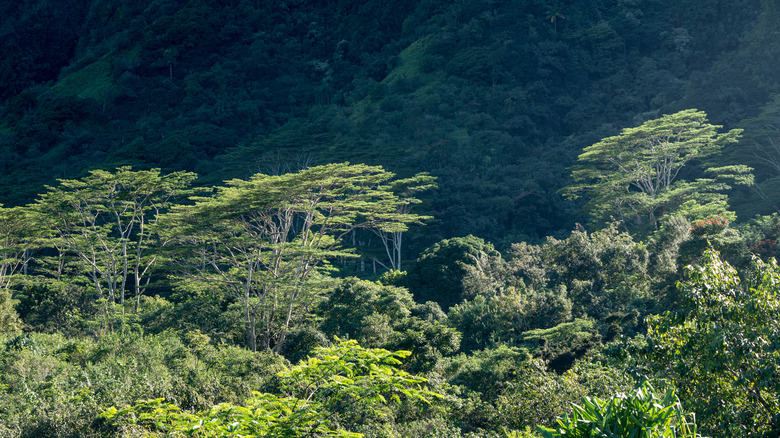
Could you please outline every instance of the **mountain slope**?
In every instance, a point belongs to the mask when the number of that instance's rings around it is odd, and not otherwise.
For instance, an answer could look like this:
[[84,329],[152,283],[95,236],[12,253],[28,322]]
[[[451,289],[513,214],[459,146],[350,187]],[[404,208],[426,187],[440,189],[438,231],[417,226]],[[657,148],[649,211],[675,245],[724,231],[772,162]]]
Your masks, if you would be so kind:
[[[7,12],[3,33],[26,43],[4,51],[5,65],[26,79],[5,82],[0,118],[0,199],[8,205],[28,202],[56,177],[74,177],[91,168],[112,168],[120,164],[199,172],[205,185],[262,171],[272,172],[325,162],[348,161],[381,164],[403,176],[427,170],[440,178],[440,191],[430,194],[428,206],[437,218],[418,239],[421,245],[452,236],[474,233],[504,246],[509,242],[565,233],[577,219],[576,205],[563,201],[556,191],[567,183],[567,169],[582,148],[624,127],[687,107],[697,107],[709,113],[712,121],[738,127],[742,119],[755,115],[779,86],[772,69],[780,53],[760,49],[776,46],[770,24],[779,12],[771,1],[621,1],[593,0],[461,1],[448,4],[431,1],[302,1],[266,2],[243,0],[217,2],[160,0],[143,4],[126,0],[93,0],[83,7],[40,0]],[[34,40],[15,21],[38,24],[45,37]]]

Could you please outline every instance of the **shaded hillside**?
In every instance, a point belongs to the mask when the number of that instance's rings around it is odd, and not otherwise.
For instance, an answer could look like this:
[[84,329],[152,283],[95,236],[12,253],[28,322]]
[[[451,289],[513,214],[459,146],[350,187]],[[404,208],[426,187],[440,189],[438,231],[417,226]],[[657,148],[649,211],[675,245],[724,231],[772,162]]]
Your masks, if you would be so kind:
[[[431,1],[365,2],[156,1],[144,4],[122,0],[93,0],[86,9],[60,2],[55,8],[42,1],[29,3],[29,10],[7,8],[4,78],[14,72],[20,79],[6,81],[0,119],[0,199],[7,204],[25,203],[56,177],[75,177],[92,168],[114,168],[120,164],[197,172],[205,184],[260,171],[274,173],[306,165],[346,160],[382,165],[404,176],[426,170],[439,177],[440,191],[430,194],[428,207],[437,218],[418,245],[469,233],[485,237],[503,248],[510,242],[569,232],[577,218],[576,205],[564,201],[556,191],[566,184],[567,169],[582,148],[624,127],[687,107],[701,108],[716,122],[737,128],[746,117],[755,116],[779,86],[773,68],[779,55],[772,27],[779,12],[771,1],[623,1],[591,0],[463,1],[446,4]],[[750,155],[748,145],[730,154],[729,163]],[[41,23],[34,38],[22,23]]]

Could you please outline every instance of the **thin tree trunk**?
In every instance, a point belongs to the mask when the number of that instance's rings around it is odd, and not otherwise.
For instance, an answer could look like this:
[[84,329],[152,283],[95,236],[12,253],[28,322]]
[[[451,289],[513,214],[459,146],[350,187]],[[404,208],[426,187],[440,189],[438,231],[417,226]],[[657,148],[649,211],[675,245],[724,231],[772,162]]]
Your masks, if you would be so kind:
[[245,295],[244,304],[245,312],[246,334],[247,349],[254,352],[257,351],[256,336],[255,327],[256,323],[254,312],[251,311],[248,298],[248,295]]

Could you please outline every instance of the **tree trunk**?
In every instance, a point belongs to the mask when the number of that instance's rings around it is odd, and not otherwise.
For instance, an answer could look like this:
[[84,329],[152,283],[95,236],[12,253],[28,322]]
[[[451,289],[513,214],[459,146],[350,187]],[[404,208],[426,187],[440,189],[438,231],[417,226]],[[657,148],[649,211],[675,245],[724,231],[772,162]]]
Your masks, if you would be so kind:
[[250,311],[249,301],[247,300],[244,305],[245,309],[245,313],[246,335],[247,348],[251,351],[255,352],[257,349],[255,327],[255,318],[254,313]]

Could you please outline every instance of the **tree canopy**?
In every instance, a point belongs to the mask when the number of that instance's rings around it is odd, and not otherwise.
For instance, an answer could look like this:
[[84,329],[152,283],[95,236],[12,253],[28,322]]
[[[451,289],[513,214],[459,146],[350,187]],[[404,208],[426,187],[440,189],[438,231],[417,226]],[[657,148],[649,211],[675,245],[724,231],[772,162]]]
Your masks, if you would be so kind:
[[624,129],[619,135],[608,137],[584,149],[571,171],[572,179],[577,183],[563,189],[564,195],[570,199],[586,196],[585,210],[590,214],[594,222],[602,223],[612,217],[623,221],[634,228],[641,227],[657,228],[659,219],[669,214],[677,212],[694,216],[690,219],[701,219],[700,214],[725,213],[727,196],[721,192],[729,187],[727,177],[739,183],[752,183],[751,169],[744,166],[733,166],[725,168],[702,168],[707,177],[692,179],[684,170],[688,164],[698,163],[718,153],[725,146],[738,140],[742,129],[734,129],[724,133],[718,133],[719,126],[708,123],[705,112],[690,109],[645,122],[637,127]]
[[767,263],[755,258],[743,279],[730,264],[723,261],[715,251],[709,249],[700,265],[688,267],[685,280],[679,284],[682,307],[651,319],[647,351],[655,370],[678,386],[692,409],[707,419],[707,426],[712,429],[725,428],[722,432],[734,436],[764,436],[777,432],[780,427],[780,346],[777,341],[780,337],[780,298],[777,293],[780,282],[780,269],[774,259]]
[[[27,0],[0,5],[0,437],[99,437],[152,435],[273,435],[453,438],[539,438],[536,426],[555,428],[557,418],[586,420],[653,415],[662,422],[694,412],[702,432],[718,438],[778,435],[777,268],[771,258],[780,254],[780,217],[751,217],[780,209],[780,74],[780,4],[775,0],[531,0],[389,1]],[[139,421],[115,425],[97,413],[109,405]],[[439,403],[425,404],[411,390],[440,392]],[[659,392],[635,390],[646,377]],[[719,250],[721,263],[713,263],[709,247]]]
[[330,260],[356,256],[346,242],[362,229],[385,233],[399,233],[407,230],[409,225],[422,223],[425,217],[410,212],[406,207],[416,202],[414,197],[396,195],[391,184],[394,175],[378,166],[356,165],[344,163],[311,167],[298,172],[279,175],[256,174],[248,180],[231,180],[212,197],[198,197],[193,205],[180,207],[168,217],[172,236],[185,248],[178,261],[183,280],[235,297],[242,302],[245,321],[247,347],[256,350],[258,323],[262,348],[281,349],[291,326],[297,324],[321,297],[324,288],[317,274],[326,271]]

